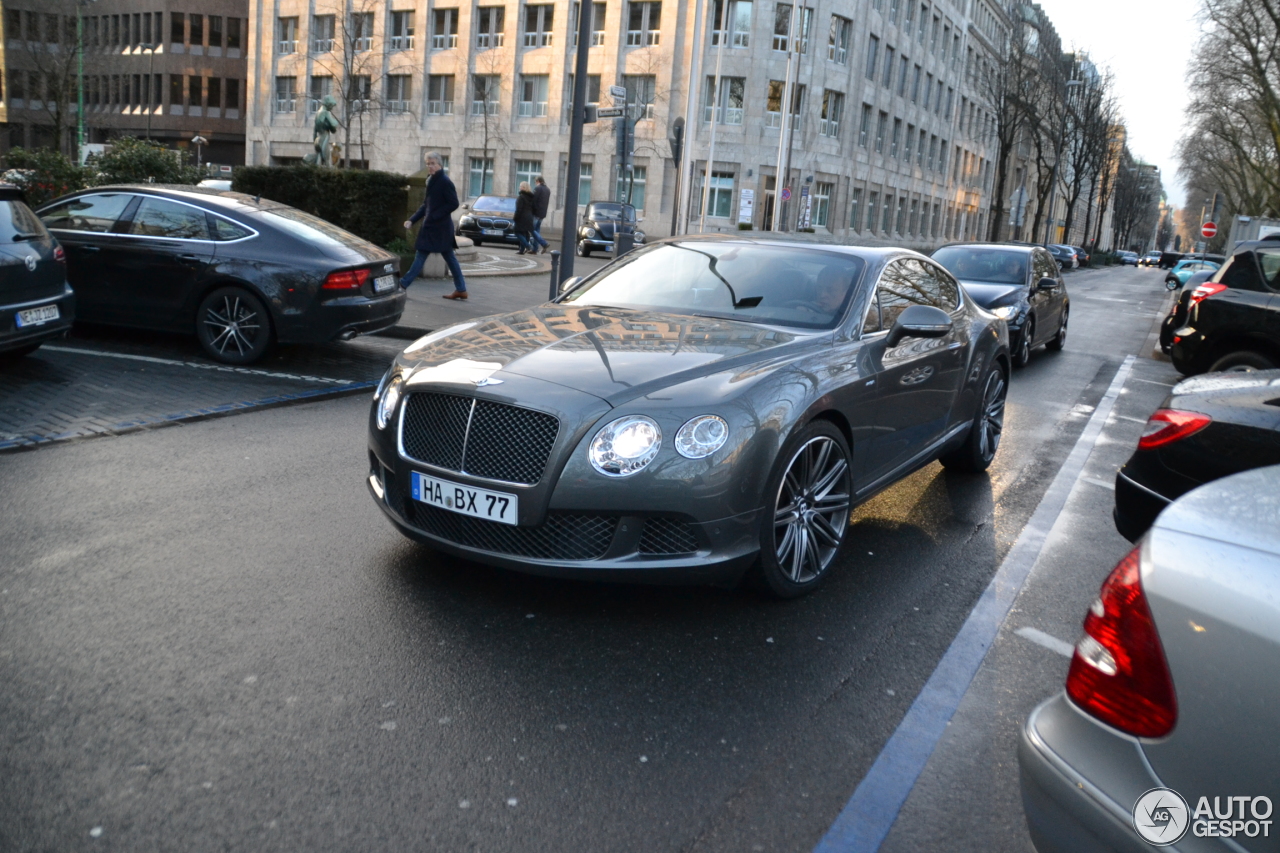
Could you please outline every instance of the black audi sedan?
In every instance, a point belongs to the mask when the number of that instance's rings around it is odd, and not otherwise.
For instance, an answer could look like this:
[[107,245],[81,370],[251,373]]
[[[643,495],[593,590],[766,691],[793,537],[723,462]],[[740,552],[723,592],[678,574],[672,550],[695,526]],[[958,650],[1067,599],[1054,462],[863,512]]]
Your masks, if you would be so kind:
[[308,213],[278,203],[242,194],[186,186],[124,185],[85,190],[55,200],[37,212],[67,250],[68,278],[77,298],[77,318],[92,323],[195,333],[206,353],[220,362],[243,365],[260,359],[270,343],[311,343],[349,339],[396,325],[406,300],[398,283],[399,257]]
[[1140,538],[1167,504],[1206,482],[1250,469],[1280,464],[1280,369],[1246,373],[1214,373],[1181,381],[1151,416],[1132,456],[1116,474],[1114,520],[1118,531],[1132,542]]
[[17,358],[34,351],[45,341],[65,336],[75,317],[75,296],[67,281],[64,249],[57,242],[27,205],[22,189],[11,184],[0,184],[0,357]]
[[588,257],[596,250],[613,252],[615,236],[620,227],[628,226],[632,228],[634,245],[643,245],[647,239],[645,233],[637,228],[638,220],[635,208],[629,204],[613,202],[592,202],[588,205],[578,232],[577,254],[582,257]]
[[947,245],[935,251],[932,257],[958,279],[976,302],[1008,323],[1013,365],[1022,367],[1029,362],[1032,348],[1044,344],[1048,350],[1059,351],[1065,346],[1070,312],[1070,299],[1058,265],[1052,255],[1043,247],[1014,244],[973,243]]
[[823,246],[737,239],[675,238],[636,249],[583,279],[570,279],[559,299],[528,310],[474,320],[425,336],[400,353],[376,390],[368,425],[369,488],[379,507],[403,534],[455,555],[535,574],[621,581],[731,584],[748,574],[779,598],[803,595],[825,580],[847,535],[851,508],[935,459],[963,472],[987,469],[1001,440],[1009,367],[1005,322],[975,305],[951,275],[928,258],[906,250]]
[[514,227],[514,218],[517,198],[487,195],[482,195],[466,209],[460,218],[455,233],[470,239],[475,246],[482,246],[485,242],[518,245]]

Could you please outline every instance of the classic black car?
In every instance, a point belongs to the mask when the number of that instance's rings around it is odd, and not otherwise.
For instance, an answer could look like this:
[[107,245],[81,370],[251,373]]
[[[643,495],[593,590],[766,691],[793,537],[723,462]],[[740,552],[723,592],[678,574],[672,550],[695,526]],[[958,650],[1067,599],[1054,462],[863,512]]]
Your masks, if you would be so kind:
[[1006,325],[971,301],[949,272],[909,250],[806,245],[737,239],[677,238],[637,249],[569,287],[554,303],[445,328],[412,344],[397,358],[377,389],[368,425],[369,488],[378,505],[403,534],[450,553],[531,573],[627,581],[732,584],[749,571],[778,597],[802,595],[824,580],[846,535],[851,508],[936,458],[959,471],[983,471],[991,462],[1001,439],[1009,366]]
[[67,281],[64,250],[48,232],[40,220],[28,207],[22,189],[11,184],[0,184],[0,357],[18,357],[34,351],[45,341],[65,336],[74,321],[75,296]]
[[1049,350],[1060,351],[1065,344],[1069,321],[1070,301],[1059,266],[1052,255],[1043,247],[1018,244],[977,243],[948,245],[936,250],[931,257],[959,279],[977,303],[1006,321],[1008,325],[1013,362],[1017,368],[1029,362],[1031,349],[1043,343]]
[[514,218],[517,198],[488,195],[482,195],[463,212],[456,230],[457,235],[467,237],[478,247],[486,242],[518,245],[514,227]]
[[206,353],[216,360],[240,365],[261,358],[272,340],[284,343],[311,343],[348,339],[394,326],[403,311],[405,296],[397,281],[398,257],[317,217],[279,203],[242,194],[185,186],[146,185],[100,187],[55,199],[38,212],[46,227],[55,233],[67,250],[68,278],[76,294],[78,319],[95,323],[195,333]]
[[644,244],[647,235],[636,227],[638,221],[635,209],[629,204],[613,202],[592,202],[587,207],[583,221],[579,227],[577,249],[579,257],[587,257],[595,250],[613,252],[615,235],[620,227],[628,227],[633,230],[633,243],[638,246]]
[[1185,324],[1171,331],[1170,356],[1175,368],[1184,375],[1223,370],[1260,370],[1280,367],[1280,234],[1273,238],[1240,243],[1229,260],[1206,282],[1194,288],[1186,298]]
[[1151,417],[1134,453],[1116,475],[1114,519],[1118,531],[1132,542],[1143,535],[1164,507],[1180,496],[1209,481],[1254,468],[1280,464],[1280,369],[1246,373],[1219,373],[1193,377],[1178,384]]

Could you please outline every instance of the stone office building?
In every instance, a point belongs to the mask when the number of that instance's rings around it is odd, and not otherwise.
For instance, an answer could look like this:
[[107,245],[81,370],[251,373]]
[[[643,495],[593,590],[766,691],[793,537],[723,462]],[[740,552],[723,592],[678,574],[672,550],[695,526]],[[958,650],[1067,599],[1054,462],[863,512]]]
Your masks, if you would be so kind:
[[[625,182],[650,234],[670,233],[678,171],[668,139],[673,119],[690,114],[689,153],[695,163],[695,193],[682,192],[692,230],[770,229],[784,186],[792,197],[777,225],[788,231],[807,225],[821,239],[926,247],[983,233],[991,178],[990,117],[974,96],[973,70],[982,57],[996,54],[1011,25],[998,0],[821,0],[802,6],[768,0],[611,0],[593,3],[588,100],[610,107],[609,86],[625,86],[630,102],[642,104],[634,129],[631,181],[621,181],[614,119],[587,125],[578,202],[615,198]],[[315,105],[326,93],[337,97],[344,155],[359,165],[408,173],[419,170],[424,152],[440,150],[461,193],[471,199],[483,192],[513,195],[520,182],[543,174],[554,192],[553,228],[561,221],[579,3],[487,0],[251,0],[247,161],[258,164],[295,162],[310,152]],[[703,187],[714,128],[715,146],[703,217]],[[699,4],[704,8],[702,38],[694,27]],[[787,180],[778,181],[780,159],[790,164]],[[696,75],[693,105],[688,104],[690,75]],[[789,89],[793,120],[783,121]]]
[[[210,142],[200,150],[204,162],[232,165],[244,163],[244,90],[247,56],[247,0],[205,0],[197,9],[187,2],[108,0],[79,5],[73,0],[5,0],[0,38],[1,96],[0,118],[8,132],[0,135],[0,146],[55,147],[74,152],[78,104],[82,89],[87,143],[106,143],[118,135],[149,137],[172,147],[187,147],[197,134]],[[55,113],[61,109],[64,139],[55,139]],[[83,43],[83,73],[76,55],[76,43]]]

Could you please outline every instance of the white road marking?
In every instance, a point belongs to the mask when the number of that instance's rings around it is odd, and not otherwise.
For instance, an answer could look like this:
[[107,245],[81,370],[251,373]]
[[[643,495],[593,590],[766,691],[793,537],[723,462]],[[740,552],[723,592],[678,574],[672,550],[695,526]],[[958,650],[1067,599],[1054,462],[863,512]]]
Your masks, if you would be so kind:
[[1146,419],[1137,418],[1113,413],[1111,418],[1115,419],[1124,420],[1136,423],[1145,424],[1149,421]]
[[1143,382],[1143,383],[1160,385],[1166,387],[1174,388],[1174,383],[1169,383],[1146,379],[1139,377],[1132,377],[1134,381]]
[[1013,633],[1034,643],[1068,658],[1072,657],[1075,649],[1072,645],[1034,627],[1025,626],[1018,629]]
[[184,367],[284,379],[337,384],[349,384],[352,380],[283,373],[222,365],[196,363],[129,354],[114,353],[66,347],[45,345],[42,349],[48,351],[109,358],[113,358]]
[[1115,488],[1114,482],[1092,477],[1081,477],[1081,481],[1087,483],[1100,487],[1112,490]]

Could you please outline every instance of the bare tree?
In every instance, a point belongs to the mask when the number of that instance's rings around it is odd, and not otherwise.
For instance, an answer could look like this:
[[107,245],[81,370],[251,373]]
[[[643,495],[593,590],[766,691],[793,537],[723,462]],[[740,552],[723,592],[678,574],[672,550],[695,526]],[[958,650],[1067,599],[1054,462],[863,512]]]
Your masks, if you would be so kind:
[[[14,91],[22,91],[29,106],[36,104],[49,116],[56,149],[72,156],[78,146],[67,131],[77,122],[79,72],[84,46],[77,32],[76,4],[71,0],[48,0],[40,5],[41,12],[8,10],[10,25],[6,34],[11,54],[9,62],[10,97],[19,97]],[[15,43],[18,62],[12,62]],[[12,23],[17,23],[21,30],[15,32]],[[27,70],[19,70],[18,66],[26,66]]]
[[991,139],[981,141],[994,143],[996,150],[994,184],[988,240],[999,241],[1005,218],[1006,193],[1012,156],[1021,137],[1032,129],[1032,112],[1041,84],[1038,59],[1027,49],[1030,45],[1026,31],[1018,30],[1009,38],[1005,58],[983,56],[976,60],[975,77],[976,90],[992,116]]
[[[1097,185],[1102,157],[1110,133],[1111,111],[1110,79],[1106,74],[1083,78],[1083,83],[1068,100],[1066,114],[1068,133],[1062,154],[1063,160],[1061,171],[1066,209],[1064,224],[1065,238],[1070,242],[1077,204],[1087,192],[1086,207],[1088,216]],[[1081,244],[1087,240],[1088,227],[1086,223]]]
[[[502,96],[503,80],[507,79],[512,68],[511,56],[499,43],[486,49],[473,51],[472,98],[468,121],[478,120],[482,134],[483,160],[491,159],[496,165],[498,150],[504,146],[509,147],[502,122]],[[482,163],[480,194],[485,194],[493,190],[489,184],[490,172]],[[513,78],[508,100],[514,102],[518,93]],[[512,102],[509,115],[514,117],[516,111]]]

